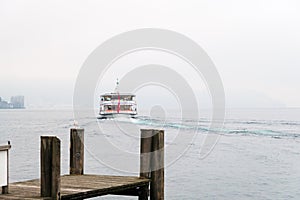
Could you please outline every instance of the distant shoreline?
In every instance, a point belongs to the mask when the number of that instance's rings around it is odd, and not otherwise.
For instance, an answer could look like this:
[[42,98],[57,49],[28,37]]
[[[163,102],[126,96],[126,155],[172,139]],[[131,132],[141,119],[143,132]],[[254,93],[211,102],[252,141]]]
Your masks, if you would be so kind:
[[1,108],[0,106],[0,109],[4,109],[7,110],[12,109],[10,110],[21,109],[26,109],[26,107],[18,108]]

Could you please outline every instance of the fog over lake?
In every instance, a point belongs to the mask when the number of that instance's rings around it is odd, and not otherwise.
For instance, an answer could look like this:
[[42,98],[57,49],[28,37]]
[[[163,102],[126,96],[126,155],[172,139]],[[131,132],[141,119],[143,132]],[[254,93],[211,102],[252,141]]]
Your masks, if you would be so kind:
[[[221,77],[225,90],[227,107],[295,107],[300,106],[299,52],[300,46],[299,40],[300,30],[300,3],[294,0],[282,1],[273,0],[244,2],[235,0],[214,2],[210,1],[192,1],[188,2],[178,1],[152,1],[147,3],[138,1],[62,1],[51,1],[47,2],[35,1],[11,1],[5,0],[0,2],[0,96],[7,100],[14,95],[25,95],[27,108],[42,107],[46,108],[71,106],[74,87],[79,70],[87,57],[97,46],[113,36],[123,32],[140,28],[160,28],[172,30],[183,34],[196,42],[203,48],[213,61]],[[205,89],[199,95],[203,100],[203,108],[209,105],[209,95]],[[101,89],[109,91],[114,89],[115,79],[120,77],[113,76],[110,82]],[[140,63],[124,62],[122,70],[126,73],[127,67]],[[137,60],[141,61],[147,58],[141,55],[136,55]],[[144,92],[156,96],[150,89]],[[170,61],[161,54],[161,60]],[[143,103],[148,100],[142,99]]]

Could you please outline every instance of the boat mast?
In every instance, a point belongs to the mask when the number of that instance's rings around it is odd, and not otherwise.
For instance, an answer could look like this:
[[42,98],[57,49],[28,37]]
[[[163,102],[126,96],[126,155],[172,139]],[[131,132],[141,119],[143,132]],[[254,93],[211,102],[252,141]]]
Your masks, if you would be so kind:
[[118,78],[117,78],[115,90],[116,91],[114,92],[119,94],[119,82]]
[[119,113],[120,109],[120,100],[119,87],[119,81],[118,78],[116,84],[115,93],[119,94],[118,95],[118,102],[117,109],[117,113]]

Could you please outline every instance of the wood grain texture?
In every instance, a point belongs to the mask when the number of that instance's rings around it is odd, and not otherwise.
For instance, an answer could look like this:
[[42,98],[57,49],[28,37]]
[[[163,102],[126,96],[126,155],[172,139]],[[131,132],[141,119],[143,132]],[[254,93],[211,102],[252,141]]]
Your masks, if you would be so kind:
[[[140,177],[143,178],[150,178],[151,166],[151,160],[152,142],[153,130],[151,129],[143,129],[141,130],[140,149]],[[141,188],[140,187],[139,200],[148,200],[149,192],[149,184],[145,186]]]
[[150,199],[153,200],[164,200],[164,130],[146,129],[141,129],[141,138],[140,171],[140,177],[149,178],[151,179],[150,186],[150,192],[149,191],[149,186],[146,186],[140,189],[139,200],[147,200],[150,193]]
[[82,175],[84,172],[84,129],[83,129],[74,128],[70,129],[70,174]]
[[[61,183],[61,192],[60,199],[81,199],[88,198],[110,194],[117,194],[123,191],[127,191],[134,190],[138,188],[142,187],[148,184],[150,180],[148,179],[136,177],[118,176],[92,175],[66,175],[60,177]],[[0,199],[8,199],[6,200],[15,199],[52,199],[49,197],[40,197],[40,180],[38,179],[28,181],[12,183],[10,186],[10,194],[0,195]]]
[[150,200],[163,200],[164,198],[164,131],[162,130],[153,130],[152,145],[152,149],[151,168],[152,168],[151,172],[150,195]]
[[47,136],[41,136],[40,158],[41,160],[41,172],[40,193],[42,197],[51,197],[55,199],[59,199],[60,191],[60,141],[57,137]]

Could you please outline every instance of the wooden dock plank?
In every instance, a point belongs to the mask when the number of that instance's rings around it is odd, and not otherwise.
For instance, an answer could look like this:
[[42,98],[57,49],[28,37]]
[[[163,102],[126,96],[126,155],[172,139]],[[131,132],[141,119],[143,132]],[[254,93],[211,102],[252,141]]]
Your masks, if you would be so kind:
[[[148,179],[136,177],[120,176],[93,175],[92,175],[65,175],[61,177],[61,199],[76,199],[89,198],[104,195],[110,194],[114,194],[131,189],[144,186],[148,184],[150,180]],[[42,199],[46,200],[51,198],[40,197],[40,180],[36,179],[22,182],[11,183],[9,187],[9,194],[0,195],[0,199],[5,199],[9,200],[16,199]]]

